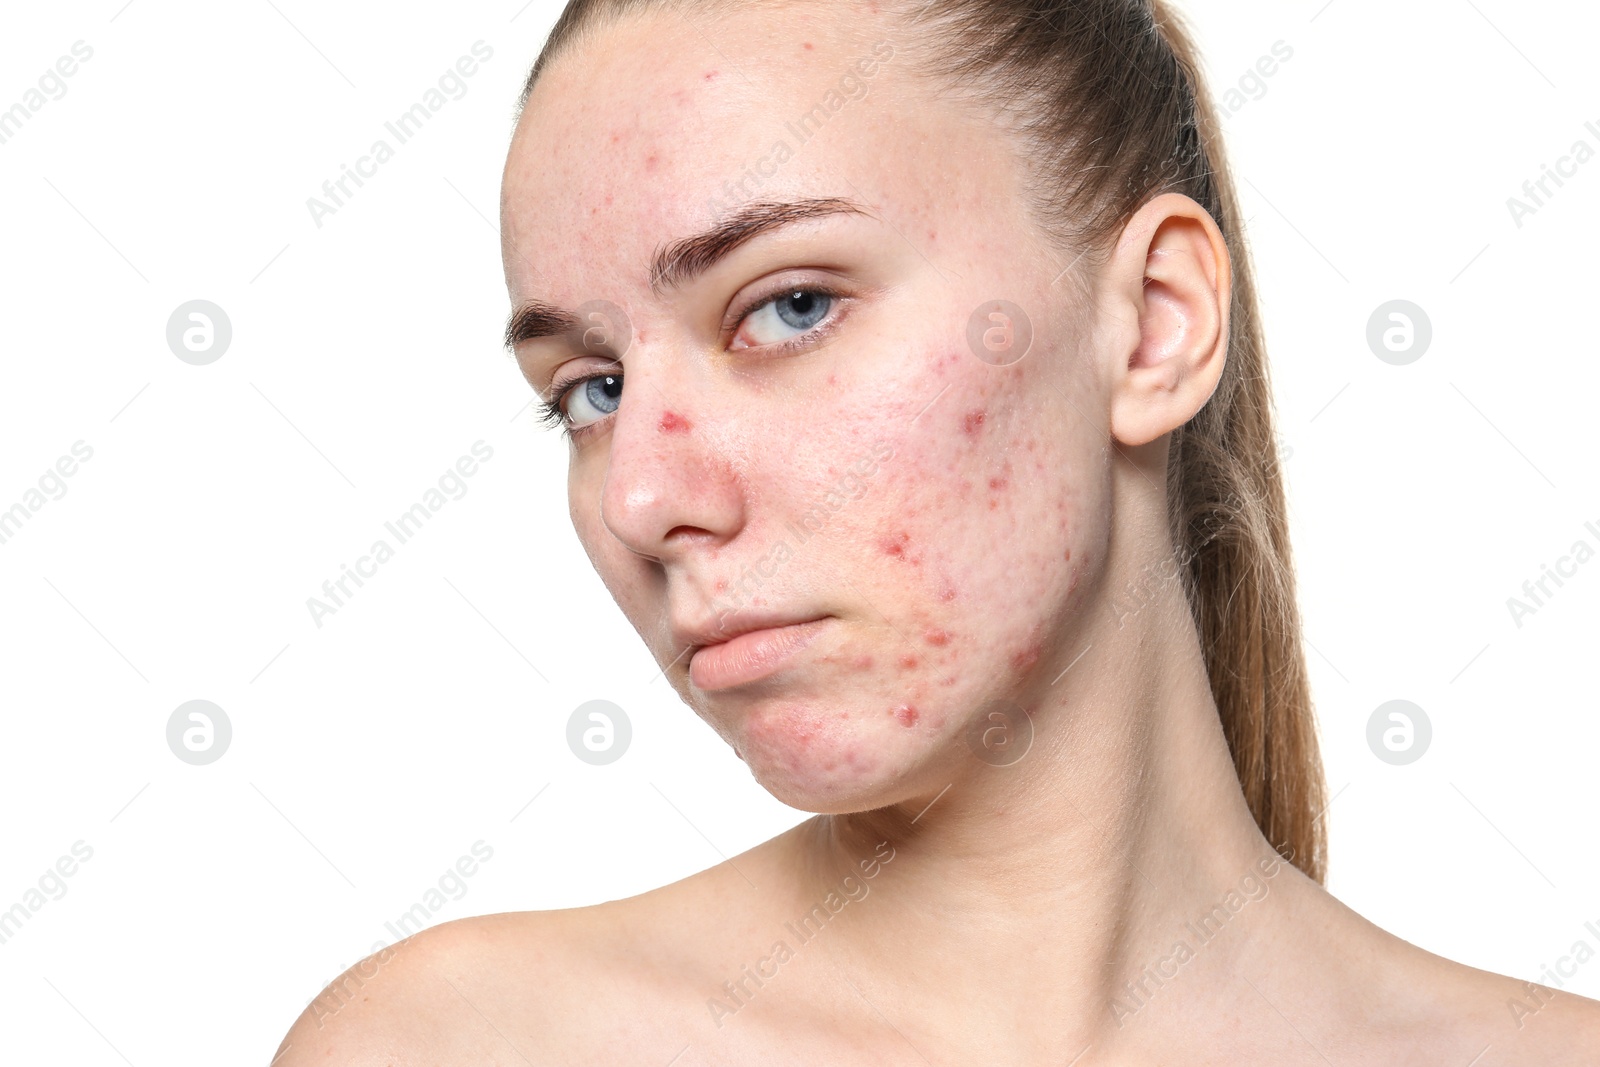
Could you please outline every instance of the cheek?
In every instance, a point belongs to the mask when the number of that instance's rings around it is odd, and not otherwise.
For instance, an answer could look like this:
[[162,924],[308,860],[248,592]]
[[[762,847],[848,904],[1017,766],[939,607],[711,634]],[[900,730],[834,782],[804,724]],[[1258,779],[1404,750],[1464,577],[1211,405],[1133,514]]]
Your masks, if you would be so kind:
[[884,467],[879,494],[857,533],[855,555],[872,583],[868,598],[881,604],[901,638],[884,663],[907,680],[953,681],[980,666],[1027,673],[1046,656],[1062,605],[1071,600],[1092,555],[1090,509],[1095,505],[1097,459],[1087,437],[1061,422],[1060,405],[1037,393],[1053,386],[1040,378],[1043,367],[974,368],[971,356],[947,352],[929,361],[943,376],[928,385],[929,395],[946,385],[944,394],[921,414]]

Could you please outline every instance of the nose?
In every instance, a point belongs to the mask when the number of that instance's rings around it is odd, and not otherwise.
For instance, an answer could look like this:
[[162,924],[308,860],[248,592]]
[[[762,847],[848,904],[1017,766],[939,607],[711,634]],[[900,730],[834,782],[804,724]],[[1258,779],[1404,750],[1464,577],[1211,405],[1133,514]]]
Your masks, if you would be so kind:
[[637,555],[668,563],[695,545],[720,545],[734,538],[745,519],[746,479],[736,438],[741,419],[719,409],[723,399],[707,379],[712,372],[676,361],[668,365],[651,360],[651,354],[635,350],[618,407],[613,414],[600,509],[602,522],[611,535]]

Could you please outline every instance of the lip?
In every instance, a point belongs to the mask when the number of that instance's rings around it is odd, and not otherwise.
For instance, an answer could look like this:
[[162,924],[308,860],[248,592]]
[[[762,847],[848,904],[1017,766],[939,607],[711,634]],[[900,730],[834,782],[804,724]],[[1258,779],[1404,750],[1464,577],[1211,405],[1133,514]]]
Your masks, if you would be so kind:
[[726,641],[697,648],[689,662],[690,679],[702,691],[715,691],[752,683],[776,673],[787,661],[819,636],[829,618],[825,617],[806,622],[746,631]]

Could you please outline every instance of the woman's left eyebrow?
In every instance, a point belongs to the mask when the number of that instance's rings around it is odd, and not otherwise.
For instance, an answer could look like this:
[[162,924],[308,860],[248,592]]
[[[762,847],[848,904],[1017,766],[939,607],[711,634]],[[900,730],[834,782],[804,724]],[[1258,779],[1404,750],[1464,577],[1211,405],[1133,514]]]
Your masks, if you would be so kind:
[[[849,197],[828,197],[783,201],[759,201],[744,205],[705,231],[663,246],[654,256],[650,275],[652,291],[659,293],[688,284],[734,250],[758,236],[800,222],[846,214],[876,217],[863,205]],[[515,309],[506,323],[505,346],[513,349],[523,341],[566,333],[579,323],[575,313],[532,298]]]

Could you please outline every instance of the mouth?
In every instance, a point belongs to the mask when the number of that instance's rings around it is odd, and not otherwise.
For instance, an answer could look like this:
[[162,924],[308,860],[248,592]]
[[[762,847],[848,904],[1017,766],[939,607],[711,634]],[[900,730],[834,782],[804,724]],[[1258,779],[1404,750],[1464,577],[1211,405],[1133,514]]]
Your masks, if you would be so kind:
[[698,647],[689,660],[690,679],[695,686],[704,691],[724,690],[756,682],[775,674],[820,634],[831,618],[825,617],[807,622],[748,631],[726,641]]

